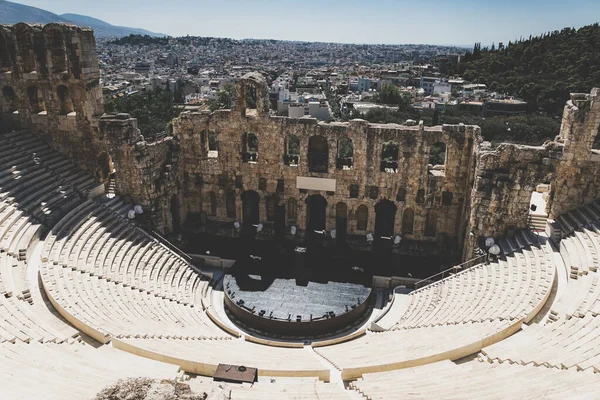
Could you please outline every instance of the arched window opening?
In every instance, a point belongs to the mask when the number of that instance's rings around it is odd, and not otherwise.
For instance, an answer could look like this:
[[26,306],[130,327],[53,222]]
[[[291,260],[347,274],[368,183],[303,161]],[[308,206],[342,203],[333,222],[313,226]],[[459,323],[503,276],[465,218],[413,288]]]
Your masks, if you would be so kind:
[[375,207],[376,218],[375,219],[375,229],[374,231],[376,238],[384,238],[391,239],[394,234],[394,227],[396,210],[396,206],[392,201],[388,200],[380,200]]
[[258,193],[254,191],[250,190],[242,193],[241,197],[242,203],[242,232],[245,236],[246,234],[253,235],[256,233],[256,226],[259,222],[260,213],[259,212],[260,201],[260,197]]
[[402,222],[402,234],[406,234],[411,235],[413,234],[414,224],[414,211],[410,208],[408,208],[404,210]]
[[214,132],[210,131],[209,133],[208,131],[208,158],[218,158],[218,141],[217,134]]
[[447,156],[445,143],[441,142],[436,142],[431,146],[429,156],[429,163],[428,161],[429,166],[435,169],[443,169],[446,163],[446,158]]
[[368,222],[368,210],[367,206],[364,205],[360,205],[357,210],[356,215],[357,223],[356,230],[361,231],[365,231],[367,230]]
[[103,152],[98,156],[96,170],[95,174],[97,179],[105,184],[105,187],[108,197],[114,197],[116,194],[116,169],[114,165],[113,161],[111,157],[107,152]]
[[209,202],[210,210],[209,215],[213,217],[216,217],[217,215],[217,202],[216,195],[215,193],[211,191],[209,194]]
[[437,212],[432,209],[429,209],[426,216],[425,224],[424,235],[430,237],[435,237],[437,232]]
[[288,220],[292,221],[296,221],[297,217],[297,202],[295,198],[289,198],[287,204],[287,212]]
[[202,130],[200,134],[200,148],[202,156],[204,156],[206,153],[207,155],[207,132],[206,130]]
[[247,132],[242,135],[242,162],[251,162],[255,163],[258,159],[258,137],[253,133],[249,133]]
[[267,221],[271,222],[275,221],[276,215],[276,209],[279,201],[278,200],[278,196],[276,195],[272,195],[267,198],[266,203],[266,217]]
[[248,85],[245,88],[245,98],[246,108],[249,109],[257,109],[257,91],[255,87]]
[[226,206],[226,214],[228,218],[236,218],[236,199],[234,191],[231,190],[226,192],[225,198]]
[[406,200],[406,196],[407,192],[406,189],[402,188],[400,188],[397,193],[396,200],[396,201],[401,202],[407,201]]
[[59,104],[59,112],[62,116],[70,113],[74,111],[72,102],[69,93],[68,87],[64,85],[61,85],[57,88],[57,92]]
[[34,31],[28,24],[20,23],[14,26],[16,29],[15,36],[19,38],[17,42],[18,54],[19,61],[18,63],[21,67],[23,73],[31,73],[36,71],[36,61],[34,51]]
[[53,29],[51,35],[52,50],[53,73],[60,73],[68,71],[67,64],[67,54],[65,40],[64,35],[62,31],[58,29]]
[[336,169],[348,170],[352,169],[354,152],[352,139],[345,137],[338,140],[338,151],[336,165]]
[[12,87],[6,86],[2,88],[2,100],[3,98],[2,108],[3,112],[12,113],[17,111],[17,101],[15,93]]
[[311,195],[306,198],[307,210],[307,217],[306,230],[307,238],[310,239],[314,238],[317,232],[324,232],[326,225],[326,219],[327,201],[322,195]]
[[31,86],[27,88],[27,92],[31,113],[36,114],[41,112],[46,111],[44,102],[39,93],[37,86]]
[[295,135],[288,135],[286,146],[287,145],[285,157],[285,164],[291,166],[295,166],[299,165],[300,151],[300,142],[299,138]]
[[381,163],[380,168],[381,172],[393,173],[397,173],[398,169],[399,151],[399,145],[395,142],[389,141],[383,143],[382,147],[381,158]]
[[327,140],[322,136],[313,136],[309,139],[308,150],[308,155],[309,171],[311,172],[328,173],[328,159],[329,157]]

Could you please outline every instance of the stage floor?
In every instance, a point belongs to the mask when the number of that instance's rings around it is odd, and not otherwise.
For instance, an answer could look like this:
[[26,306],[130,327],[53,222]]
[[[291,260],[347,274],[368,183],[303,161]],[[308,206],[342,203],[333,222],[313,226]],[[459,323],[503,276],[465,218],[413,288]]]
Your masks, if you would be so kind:
[[265,311],[264,318],[272,318],[282,320],[291,318],[294,322],[299,314],[303,321],[321,317],[332,312],[337,316],[347,313],[365,302],[371,293],[371,288],[360,284],[344,282],[319,282],[309,281],[299,285],[295,279],[275,278],[267,278],[256,275],[247,275],[237,278],[229,274],[224,279],[224,291],[237,304],[241,299],[245,308],[253,309],[257,315],[261,310]]

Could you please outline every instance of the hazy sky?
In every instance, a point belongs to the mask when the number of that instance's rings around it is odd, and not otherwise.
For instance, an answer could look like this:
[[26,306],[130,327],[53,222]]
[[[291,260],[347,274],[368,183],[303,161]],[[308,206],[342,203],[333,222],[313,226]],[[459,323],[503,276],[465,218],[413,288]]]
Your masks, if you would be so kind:
[[514,39],[566,27],[580,27],[600,20],[600,0],[594,0],[444,0],[344,0],[178,0],[25,0],[20,3],[42,8],[55,13],[77,13],[101,19],[112,24],[141,28],[174,36],[189,35],[240,38],[259,38],[356,43],[386,43],[399,44],[416,43],[469,45],[477,41],[487,44]]

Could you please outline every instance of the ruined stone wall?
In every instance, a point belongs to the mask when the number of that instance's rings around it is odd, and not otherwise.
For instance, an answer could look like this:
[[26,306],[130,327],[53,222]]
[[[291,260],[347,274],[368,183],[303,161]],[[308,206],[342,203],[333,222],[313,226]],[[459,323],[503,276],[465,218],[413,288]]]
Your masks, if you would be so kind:
[[[181,169],[184,176],[184,212],[210,214],[211,191],[217,198],[217,211],[213,219],[230,223],[242,220],[242,194],[246,191],[256,191],[260,197],[260,222],[267,225],[267,199],[276,194],[278,204],[287,205],[289,197],[297,200],[296,219],[286,219],[288,229],[292,224],[302,230],[306,229],[308,195],[321,194],[327,201],[326,231],[336,228],[336,205],[341,202],[348,206],[348,234],[364,236],[375,231],[376,207],[381,200],[390,200],[396,208],[393,234],[420,241],[449,240],[459,244],[464,234],[465,224],[461,222],[471,186],[473,155],[479,136],[479,128],[470,126],[445,126],[431,127],[370,124],[362,120],[354,120],[347,123],[319,123],[311,118],[293,119],[282,117],[245,117],[225,109],[212,114],[184,113],[174,122],[174,133],[181,146]],[[317,135],[325,138],[328,146],[327,172],[310,172],[308,160],[309,140]],[[383,142],[397,142],[399,149],[398,172],[382,172],[380,168]],[[336,185],[335,191],[324,191],[297,189],[296,180],[298,176],[335,179]],[[428,164],[430,147],[438,141],[447,145],[447,161],[444,170],[432,170]],[[342,138],[351,138],[354,150],[353,164],[350,169],[337,169],[338,146]],[[242,152],[244,132],[256,133],[258,140],[258,156],[256,162],[245,162]],[[300,150],[298,165],[285,165],[287,144],[291,134],[299,138]],[[402,215],[407,208],[414,210],[414,228],[412,233],[402,234]],[[425,222],[428,211],[437,213],[436,234],[425,236]],[[357,208],[364,204],[368,210],[367,229],[357,229]],[[218,156],[209,153],[206,135],[215,133],[218,141]],[[226,196],[229,191],[235,194],[235,215],[227,216]]]
[[550,141],[539,147],[526,146],[511,144],[502,144],[496,149],[482,148],[478,157],[475,174],[477,178],[471,194],[472,205],[464,257],[469,257],[478,239],[488,236],[503,236],[512,233],[515,229],[527,229],[530,198],[537,185],[541,183],[551,184],[550,198],[546,210],[551,220],[565,212],[590,202],[597,198],[600,191],[600,153],[592,148],[600,123],[600,98],[598,89],[593,89],[591,94],[572,94],[571,99],[565,107],[560,134],[555,141]]
[[66,24],[50,24],[44,25],[20,23],[15,25],[0,25],[0,124],[6,128],[17,128],[31,130],[101,181],[106,182],[110,177],[110,166],[114,165],[117,177],[117,193],[129,200],[144,206],[159,229],[169,228],[172,224],[171,215],[167,212],[172,193],[176,193],[179,180],[171,178],[177,171],[171,166],[177,163],[177,149],[171,137],[152,143],[145,142],[137,127],[137,121],[126,114],[114,115],[104,115],[102,92],[95,40],[92,29]]
[[86,155],[94,148],[93,140],[94,118],[103,114],[102,93],[94,37],[91,29],[65,24],[54,24],[41,25],[20,23],[12,26],[4,25],[0,26],[0,61],[1,116],[3,123],[11,123],[18,127],[32,130],[38,133],[54,147],[89,168]]

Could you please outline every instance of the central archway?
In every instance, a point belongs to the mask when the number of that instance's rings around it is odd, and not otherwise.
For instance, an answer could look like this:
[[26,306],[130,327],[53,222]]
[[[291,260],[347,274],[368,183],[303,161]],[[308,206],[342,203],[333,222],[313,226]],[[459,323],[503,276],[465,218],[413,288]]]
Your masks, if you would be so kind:
[[259,211],[260,197],[258,193],[254,191],[250,190],[242,193],[241,197],[242,203],[242,231],[245,233],[250,233],[254,234],[256,230],[255,224],[256,226],[259,222]]
[[319,195],[311,195],[306,199],[307,209],[307,220],[306,227],[307,236],[313,236],[315,231],[324,231],[326,226],[326,213],[327,201],[323,196]]
[[382,237],[392,237],[394,234],[394,226],[396,210],[397,210],[396,205],[392,201],[388,200],[381,200],[375,207],[376,216],[375,225],[375,237],[378,239]]

